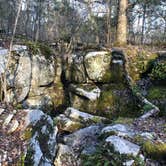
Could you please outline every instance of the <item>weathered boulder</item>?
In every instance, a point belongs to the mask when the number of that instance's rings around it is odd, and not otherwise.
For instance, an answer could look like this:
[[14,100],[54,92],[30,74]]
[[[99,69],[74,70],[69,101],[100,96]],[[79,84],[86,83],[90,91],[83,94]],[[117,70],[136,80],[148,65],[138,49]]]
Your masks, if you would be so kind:
[[[14,45],[11,56],[9,59],[9,68],[6,74],[7,78],[7,84],[8,88],[7,93],[7,98],[9,102],[21,103],[23,107],[39,108],[45,110],[51,110],[62,105],[64,102],[64,96],[63,85],[61,81],[61,76],[62,72],[61,61],[59,57],[55,58],[51,54],[49,58],[39,52],[37,55],[31,53],[27,46],[18,45]],[[4,72],[8,54],[8,50],[1,49],[0,54],[0,58],[2,59],[1,63],[0,73]]]
[[74,56],[73,57],[73,62],[71,68],[71,77],[70,79],[72,83],[85,83],[87,82],[87,78],[84,65],[83,60],[83,58],[85,57],[76,55]]
[[[99,126],[97,126],[93,125],[95,126],[90,126],[79,130],[69,135],[64,137],[64,143],[67,145],[72,147],[75,151],[76,152],[77,152],[81,153],[86,151],[86,149],[89,153],[90,147],[93,147],[94,147],[98,141],[97,142],[97,137],[99,134],[101,130],[101,127]],[[95,148],[91,148],[93,149]]]
[[94,123],[102,123],[106,121],[107,121],[107,119],[103,117],[97,116],[92,115],[84,112],[82,112],[74,108],[70,107],[66,109],[64,113],[65,113],[65,115],[72,119],[76,121],[79,121],[86,125]]
[[102,135],[110,135],[108,134],[112,135],[115,135],[123,137],[132,137],[136,134],[135,133],[129,126],[121,124],[116,124],[114,125],[110,125],[103,128],[101,132]]
[[56,139],[57,129],[55,129],[51,117],[43,113],[42,111],[38,110],[24,110],[27,112],[27,116],[25,118],[25,124],[26,128],[31,128],[31,136],[32,136],[29,141],[28,148],[25,160],[25,162],[31,165],[31,164],[35,166],[44,165],[52,165],[56,150]]
[[70,102],[71,106],[82,111],[90,113],[96,113],[97,99],[99,98],[100,94],[100,90],[96,85],[92,84],[80,84],[78,85],[70,84],[69,88],[69,92]]
[[64,114],[61,114],[54,119],[54,123],[55,122],[57,126],[60,131],[62,130],[63,131],[73,132],[79,129],[89,126],[93,124],[99,123],[103,123],[109,120],[106,119],[106,118],[98,116],[96,116],[83,112],[80,111],[74,108],[70,107],[65,110]]
[[72,54],[69,57],[69,54],[64,63],[63,69],[64,71],[64,78],[67,82],[74,83],[85,83],[87,82],[87,78],[84,65],[84,57],[82,55]]
[[89,79],[94,81],[95,82],[99,82],[106,83],[110,81],[111,75],[110,69],[111,61],[111,53],[103,51],[98,51],[100,52],[90,52],[87,54],[85,56],[84,62],[87,74],[88,74]]
[[78,157],[74,152],[72,148],[68,146],[63,144],[59,144],[58,147],[58,152],[55,160],[54,163],[55,166],[70,166],[72,165],[77,166],[81,165],[80,159]]
[[139,154],[140,150],[140,146],[139,146],[124,139],[117,136],[110,136],[104,141],[108,142],[114,146],[115,150],[116,151],[117,151],[121,154],[131,155],[136,156]]
[[49,84],[53,83],[55,76],[55,65],[53,59],[52,61],[45,58],[45,56],[41,55],[34,55],[32,58],[32,79],[31,83],[33,87],[37,87],[49,85]]
[[82,123],[78,121],[74,121],[63,114],[61,114],[55,118],[54,121],[56,124],[59,130],[60,131],[64,131],[73,132],[79,129],[84,127],[84,123],[83,125]]
[[7,100],[10,102],[12,101],[21,102],[26,98],[28,94],[30,89],[32,72],[31,73],[32,68],[31,61],[31,57],[26,47],[15,45],[13,49],[14,49],[11,57],[9,60],[9,69],[7,73],[7,85],[9,89],[8,92],[7,96]]
[[[53,124],[51,117],[45,114],[40,110],[32,110],[28,109],[24,110],[13,110],[8,106],[1,114],[0,121],[0,125],[3,127],[0,129],[2,134],[1,137],[1,141],[0,163],[3,165],[11,163],[17,164],[24,163],[24,164],[37,166],[42,165],[46,165],[50,166],[53,164],[53,160],[56,152],[56,142],[57,128]],[[5,144],[1,143],[5,141]],[[14,155],[13,157],[13,153],[17,153]]]

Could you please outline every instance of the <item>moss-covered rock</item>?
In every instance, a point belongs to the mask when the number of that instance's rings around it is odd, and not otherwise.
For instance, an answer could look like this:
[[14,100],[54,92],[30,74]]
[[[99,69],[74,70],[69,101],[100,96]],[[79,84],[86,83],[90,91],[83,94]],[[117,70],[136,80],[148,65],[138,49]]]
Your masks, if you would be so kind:
[[166,160],[166,143],[153,143],[149,141],[148,141],[144,143],[143,148],[143,149],[147,156],[151,158],[156,160],[160,160],[162,159]]
[[111,58],[111,53],[103,51],[99,51],[101,52],[89,52],[86,56],[85,54],[84,62],[86,71],[90,80],[93,80],[95,82],[101,82],[105,83],[110,82],[111,74],[110,70]]
[[105,85],[102,87],[101,94],[98,100],[97,111],[98,109],[98,114],[103,115],[107,117],[114,118],[117,116],[136,116],[137,114],[137,107],[135,107],[135,103],[134,98],[132,95],[131,91],[124,86],[126,85],[120,84],[111,84],[109,85]]
[[125,50],[126,58],[125,56],[127,63],[127,69],[128,71],[130,76],[135,83],[137,81],[141,78],[142,74],[146,72],[149,68],[149,67],[153,61],[155,59],[159,56],[158,55],[155,51],[150,50],[146,48],[134,47],[128,46]]

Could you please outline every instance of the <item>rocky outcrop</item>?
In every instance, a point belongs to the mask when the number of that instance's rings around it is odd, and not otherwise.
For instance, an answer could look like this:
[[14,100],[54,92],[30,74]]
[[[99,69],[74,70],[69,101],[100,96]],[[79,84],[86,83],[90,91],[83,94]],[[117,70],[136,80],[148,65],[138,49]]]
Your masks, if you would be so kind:
[[109,52],[105,51],[98,51],[94,52],[90,52],[85,55],[74,55],[68,59],[68,63],[66,65],[64,73],[65,79],[68,84],[67,85],[68,98],[65,100],[68,100],[70,106],[85,112],[103,116],[110,117],[114,114],[124,113],[125,115],[125,110],[130,110],[137,109],[134,106],[134,99],[127,83],[125,65],[125,59],[122,52],[118,51]]
[[[44,55],[39,52],[37,55],[31,54],[30,50],[26,46],[14,45],[11,58],[9,60],[9,69],[7,73],[7,82],[8,86],[7,97],[9,102],[21,103],[23,107],[38,108],[49,111],[54,109],[59,106],[63,104],[64,98],[63,86],[61,82],[61,64],[60,59],[56,58],[56,60],[53,55],[49,55],[49,59]],[[5,58],[4,53],[7,57],[7,50],[2,52],[1,58]],[[5,67],[5,63],[3,63],[3,67],[1,71],[3,72]]]

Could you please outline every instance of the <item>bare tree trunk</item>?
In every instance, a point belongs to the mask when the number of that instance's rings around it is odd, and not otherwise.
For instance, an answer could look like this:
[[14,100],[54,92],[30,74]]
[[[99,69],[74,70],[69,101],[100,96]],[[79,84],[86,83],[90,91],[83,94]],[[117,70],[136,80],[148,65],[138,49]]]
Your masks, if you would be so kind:
[[127,16],[126,12],[128,3],[128,0],[120,0],[119,5],[118,19],[117,32],[117,39],[116,41],[118,45],[126,45],[127,43]]
[[141,39],[141,44],[145,43],[144,42],[144,33],[145,27],[145,23],[146,9],[146,5],[144,5],[143,8],[143,17],[142,26]]
[[18,21],[20,14],[22,5],[22,1],[24,0],[20,0],[17,13],[15,20],[15,22],[12,36],[9,49],[9,53],[7,59],[6,65],[3,78],[2,79],[2,83],[4,94],[4,101],[7,102],[7,77],[6,79],[7,72],[9,65],[11,57],[12,47],[13,49],[13,43],[15,35],[18,22]]
[[111,0],[107,0],[107,45],[110,45],[111,41]]

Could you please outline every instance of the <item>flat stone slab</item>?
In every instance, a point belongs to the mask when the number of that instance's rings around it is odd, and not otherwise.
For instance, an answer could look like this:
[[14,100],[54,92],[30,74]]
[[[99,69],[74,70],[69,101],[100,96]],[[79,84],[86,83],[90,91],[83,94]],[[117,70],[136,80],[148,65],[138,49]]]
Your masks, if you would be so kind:
[[140,146],[139,146],[124,139],[117,136],[109,136],[105,141],[113,145],[115,149],[115,151],[120,152],[118,153],[123,154],[137,156],[140,150]]

